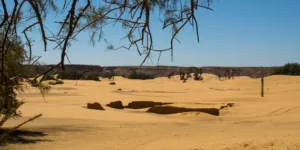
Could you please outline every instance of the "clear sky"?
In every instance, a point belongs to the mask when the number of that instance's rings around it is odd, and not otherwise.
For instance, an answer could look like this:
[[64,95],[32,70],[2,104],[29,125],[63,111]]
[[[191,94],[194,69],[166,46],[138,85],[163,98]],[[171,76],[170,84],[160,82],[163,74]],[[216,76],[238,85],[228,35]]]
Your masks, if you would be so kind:
[[[187,28],[178,36],[182,44],[175,44],[175,51],[173,63],[171,59],[170,51],[163,54],[159,65],[194,66],[275,66],[282,65],[289,62],[300,62],[300,0],[218,0],[212,4],[213,11],[203,10],[197,11],[197,18],[199,23],[200,43],[197,42],[195,34],[191,28]],[[103,42],[97,43],[94,47],[88,42],[89,36],[88,32],[77,37],[78,41],[69,48],[68,53],[72,64],[91,64],[104,66],[123,65],[140,65],[144,57],[139,56],[135,49],[130,50],[106,51],[106,44]],[[60,58],[60,51],[56,50],[51,50],[51,45],[47,52],[43,51],[42,41],[36,40],[34,48],[34,52],[36,56],[43,56],[41,62],[48,64],[54,64],[59,62]],[[162,24],[158,24],[153,18],[151,26],[155,35],[155,47],[160,48],[165,48],[169,42],[167,39],[173,34],[169,31],[161,33]],[[104,32],[113,45],[123,45],[120,41],[120,34],[125,32],[118,26],[113,28],[107,28]],[[157,57],[155,54],[152,61],[147,61],[146,65],[157,65]]]

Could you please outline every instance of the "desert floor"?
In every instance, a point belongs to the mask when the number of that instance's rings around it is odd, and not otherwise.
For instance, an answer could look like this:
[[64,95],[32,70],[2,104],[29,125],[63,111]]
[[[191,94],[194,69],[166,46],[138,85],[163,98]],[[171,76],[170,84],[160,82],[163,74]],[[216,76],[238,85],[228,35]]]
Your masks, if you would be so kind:
[[[173,79],[159,78],[152,80],[130,80],[119,77],[115,78],[116,85],[109,85],[109,81],[104,79],[100,82],[92,81],[64,81],[65,84],[52,86],[50,93],[43,99],[38,90],[32,87],[27,87],[24,93],[17,95],[26,102],[21,108],[23,117],[18,119],[8,121],[4,127],[11,127],[37,114],[42,113],[42,117],[21,127],[24,133],[20,133],[19,140],[0,147],[0,149],[41,150],[60,149],[81,150],[85,149],[98,150],[106,149],[111,150],[200,150],[234,150],[238,149],[247,150],[278,150],[300,150],[300,77],[284,76],[271,76],[265,78],[265,98],[260,98],[260,79],[251,79],[247,77],[237,77],[233,80],[220,81],[215,75],[203,74],[204,80],[200,81],[189,80],[183,84],[177,76]],[[199,112],[187,112],[167,115],[148,113],[146,109],[130,109],[118,110],[104,106],[110,102],[120,100],[126,105],[132,101],[172,102],[174,106],[192,108],[215,107],[229,103],[234,103],[233,107],[227,107],[220,110],[220,116],[215,116]],[[86,109],[87,102],[98,102],[104,107],[105,111]]]

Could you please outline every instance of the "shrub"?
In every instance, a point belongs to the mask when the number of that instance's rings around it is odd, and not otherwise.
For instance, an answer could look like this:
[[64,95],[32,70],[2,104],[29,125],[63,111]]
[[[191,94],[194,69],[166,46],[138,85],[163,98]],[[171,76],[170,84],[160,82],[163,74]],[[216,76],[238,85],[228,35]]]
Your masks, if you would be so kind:
[[[26,52],[24,46],[19,38],[12,38],[16,36],[6,37],[6,42],[4,43],[3,38],[0,38],[0,43],[5,45],[0,49],[0,53],[2,54],[2,60],[1,58],[2,65],[0,65],[0,69],[1,73],[0,74],[1,78],[0,91],[0,128],[8,120],[12,118],[18,117],[22,114],[17,109],[24,103],[17,98],[17,91],[22,93],[23,88],[19,79],[18,80],[19,76],[27,69],[22,65],[26,59]],[[0,143],[3,136],[4,135],[0,134]],[[2,31],[1,30],[1,35],[4,35]],[[9,49],[5,48],[9,47]]]
[[202,74],[196,73],[194,75],[194,80],[199,81],[199,80],[203,80],[203,77],[200,75]]
[[62,73],[59,73],[57,78],[66,79],[71,80],[75,80],[79,78],[78,76],[78,72],[74,70],[70,69],[68,69],[64,71],[64,78],[62,77]]
[[49,75],[47,74],[44,78],[44,80],[55,80],[54,76],[53,75]]
[[47,83],[50,85],[55,85],[59,84],[63,84],[65,83],[61,80],[57,80],[55,81],[51,81]]
[[116,75],[115,74],[114,72],[103,72],[99,75],[103,78],[111,78]]
[[63,84],[65,83],[61,80],[56,80],[55,84]]
[[300,75],[300,64],[294,63],[288,63],[283,66],[278,68],[277,68],[273,71],[272,75]]
[[84,80],[89,80],[100,81],[99,77],[99,73],[97,72],[87,72],[89,73],[85,73],[81,79]]
[[51,81],[47,83],[50,85],[56,85],[56,82],[55,81]]
[[128,75],[128,79],[139,79],[144,80],[149,79],[153,79],[156,77],[153,75],[147,74],[135,72],[133,72]]
[[180,74],[180,80],[185,80],[185,73],[181,71],[180,70],[179,76]]
[[[62,79],[75,80],[89,80],[100,81],[99,76],[101,75],[97,72],[87,72],[89,71],[82,72],[78,72],[74,70],[70,69],[69,70],[65,70],[64,74],[64,78]],[[59,73],[57,78],[62,78],[62,73]]]

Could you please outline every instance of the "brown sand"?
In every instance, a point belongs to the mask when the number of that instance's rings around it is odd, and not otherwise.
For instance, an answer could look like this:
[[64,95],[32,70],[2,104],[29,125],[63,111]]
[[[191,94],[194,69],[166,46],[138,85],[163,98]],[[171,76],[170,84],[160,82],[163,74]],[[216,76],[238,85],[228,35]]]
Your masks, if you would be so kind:
[[[42,132],[44,136],[24,136],[24,138],[32,139],[32,144],[16,143],[0,147],[2,149],[38,150],[42,149],[79,150],[87,149],[96,150],[104,149],[111,150],[139,150],[143,149],[148,150],[217,150],[221,149],[228,150],[254,150],[258,149],[271,150],[300,149],[300,77],[282,76],[271,76],[265,78],[265,98],[260,98],[260,79],[251,79],[247,77],[238,77],[232,80],[219,81],[217,77],[206,73],[203,81],[195,81],[189,80],[185,83],[180,82],[178,76],[174,79],[160,78],[153,80],[131,80],[115,77],[116,86],[109,85],[110,81],[104,79],[100,82],[90,81],[78,81],[77,86],[75,81],[64,81],[65,85],[54,85],[44,101],[36,88],[28,87],[25,94],[18,94],[27,103],[22,106],[23,118],[9,121],[5,126],[10,127],[29,117],[39,113],[43,114],[42,118],[23,126],[21,130]],[[170,105],[175,107],[198,108],[220,108],[223,104],[234,103],[234,107],[221,108],[219,117],[199,112],[187,112],[165,115],[145,112],[149,109],[130,109],[126,108],[122,110],[114,109],[106,106],[109,102],[121,100],[124,106],[133,101],[150,101],[175,103]],[[104,106],[104,111],[86,109],[86,104],[97,102]]]

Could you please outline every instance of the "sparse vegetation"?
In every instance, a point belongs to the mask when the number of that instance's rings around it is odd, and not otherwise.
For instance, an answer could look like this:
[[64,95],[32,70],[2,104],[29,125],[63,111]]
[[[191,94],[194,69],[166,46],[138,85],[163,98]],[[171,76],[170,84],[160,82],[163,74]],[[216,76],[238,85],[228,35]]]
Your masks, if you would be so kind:
[[58,78],[62,79],[73,80],[77,80],[78,78],[78,72],[74,70],[70,69],[64,71],[64,76],[62,72],[58,74]]
[[182,71],[181,70],[179,74],[180,76],[180,80],[186,80],[185,77],[185,73]]
[[85,80],[89,80],[100,81],[99,76],[100,76],[99,72],[88,72],[84,74],[83,77],[82,77],[79,79]]
[[48,84],[51,85],[56,85],[56,82],[54,81],[49,81]]
[[47,74],[44,78],[44,80],[56,80],[54,77],[54,75],[51,75]]
[[296,76],[300,75],[300,62],[299,64],[297,63],[289,63],[285,64],[285,65],[274,70],[275,71],[271,74],[274,75],[289,75]]
[[147,74],[139,72],[134,71],[130,73],[127,78],[130,79],[141,79],[142,80],[153,79],[156,77],[153,75]]
[[65,83],[61,80],[56,80],[56,82],[54,83],[59,84],[63,84]]
[[170,79],[176,74],[174,72],[170,72],[167,77]]
[[194,74],[194,80],[199,81],[199,80],[203,80],[203,77],[201,76],[203,72],[202,69],[203,68],[196,69],[196,72]]
[[[100,73],[98,72],[91,72],[87,71],[79,72],[75,70],[71,69],[64,71],[64,78],[62,79],[71,80],[89,80],[100,81],[99,77],[100,75]],[[63,78],[62,74],[61,72],[58,76],[58,78]]]
[[103,72],[99,75],[103,78],[111,78],[116,75],[115,74],[114,72]]

